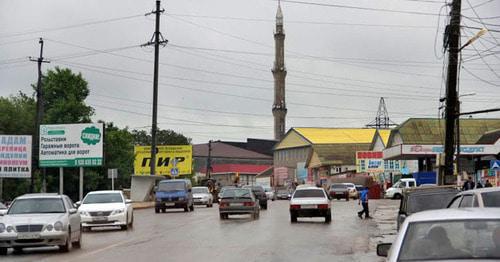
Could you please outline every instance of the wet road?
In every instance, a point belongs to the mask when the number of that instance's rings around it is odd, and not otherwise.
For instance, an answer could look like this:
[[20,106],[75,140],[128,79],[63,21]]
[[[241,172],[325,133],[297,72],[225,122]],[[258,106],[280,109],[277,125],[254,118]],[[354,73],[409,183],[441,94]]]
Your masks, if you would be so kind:
[[[27,249],[19,254],[10,254],[0,258],[1,261],[113,261],[121,262],[136,261],[270,261],[380,261],[375,252],[373,239],[380,235],[376,220],[361,220],[355,215],[358,208],[357,201],[340,201],[332,200],[332,224],[325,224],[323,218],[299,218],[298,224],[291,224],[288,211],[288,201],[269,201],[269,209],[261,211],[260,219],[254,221],[248,216],[234,216],[227,220],[219,220],[217,204],[212,208],[196,207],[194,212],[171,211],[167,213],[154,214],[153,209],[135,210],[135,227],[127,232],[116,229],[96,230],[84,233],[82,249],[74,249],[69,253],[59,253],[57,248]],[[380,202],[372,201],[371,206],[372,211]]]

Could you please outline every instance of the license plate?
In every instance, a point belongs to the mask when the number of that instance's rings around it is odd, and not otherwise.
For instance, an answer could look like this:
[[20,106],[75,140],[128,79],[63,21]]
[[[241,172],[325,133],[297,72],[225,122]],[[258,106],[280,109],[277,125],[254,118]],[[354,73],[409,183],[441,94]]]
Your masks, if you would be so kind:
[[38,239],[40,238],[40,234],[36,233],[20,233],[17,238],[20,239]]
[[165,203],[165,206],[175,206],[175,203]]
[[230,206],[243,206],[243,203],[230,203]]
[[316,209],[317,207],[317,205],[301,205],[301,208],[304,209]]
[[94,217],[93,216],[92,221],[106,221],[108,220],[107,217],[99,216],[98,217]]

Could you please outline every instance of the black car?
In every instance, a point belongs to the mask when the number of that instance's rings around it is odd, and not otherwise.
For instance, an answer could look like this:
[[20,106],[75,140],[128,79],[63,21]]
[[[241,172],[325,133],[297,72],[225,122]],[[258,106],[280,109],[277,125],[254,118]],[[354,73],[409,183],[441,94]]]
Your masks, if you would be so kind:
[[332,197],[330,198],[335,198],[338,200],[342,199],[340,198],[345,198],[347,202],[349,199],[349,190],[347,186],[347,185],[340,183],[335,183],[330,186],[329,195]]
[[259,204],[262,209],[267,209],[267,196],[266,196],[264,188],[261,186],[253,186],[245,185],[247,186],[243,186],[243,188],[247,188],[251,189],[255,196],[259,201]]
[[415,213],[427,210],[440,209],[446,208],[446,207],[449,202],[459,191],[456,187],[452,186],[435,186],[431,187],[419,187],[405,190],[401,199],[400,206],[397,219],[397,231],[408,216]]

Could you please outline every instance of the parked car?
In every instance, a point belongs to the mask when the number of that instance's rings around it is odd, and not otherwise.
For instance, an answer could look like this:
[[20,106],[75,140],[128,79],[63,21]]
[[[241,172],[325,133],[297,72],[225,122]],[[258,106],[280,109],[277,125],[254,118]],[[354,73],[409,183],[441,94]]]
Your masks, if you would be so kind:
[[342,183],[345,184],[347,186],[348,190],[349,197],[353,199],[357,199],[359,195],[355,185],[352,183]]
[[265,193],[267,197],[268,200],[275,201],[276,199],[276,194],[274,190],[273,191],[272,187],[264,187]]
[[409,188],[413,188],[417,186],[416,180],[412,178],[402,178],[391,187],[385,191],[385,198],[397,199],[401,198],[403,193],[403,189]]
[[396,261],[473,261],[486,260],[491,261],[500,259],[500,208],[465,208],[461,209],[444,209],[425,211],[414,214],[408,217],[403,224],[395,240],[392,244],[388,243],[377,244],[377,254],[380,256],[387,256],[387,261],[391,262]]
[[7,206],[0,202],[0,210],[7,210]]
[[163,213],[167,210],[165,209],[183,208],[185,212],[194,211],[194,204],[192,192],[192,188],[191,181],[186,179],[177,179],[173,180],[164,180],[160,181],[156,189],[155,196],[155,213],[159,213],[161,209]]
[[279,189],[276,194],[276,198],[282,200],[287,200],[291,198],[291,194],[289,190],[285,189]]
[[325,217],[325,223],[331,223],[331,207],[330,200],[327,194],[323,188],[313,187],[302,187],[295,190],[290,201],[290,214],[291,222],[293,223],[297,222],[297,217]]
[[263,187],[261,186],[253,185],[255,186],[246,185],[241,188],[247,188],[251,189],[256,198],[259,200],[259,204],[262,209],[266,210],[268,205],[267,204],[267,197]]
[[348,186],[342,183],[332,183],[329,190],[329,195],[333,198],[337,198],[335,199],[339,200],[342,198],[346,199],[347,202],[349,199],[349,190]]
[[213,197],[211,193],[209,191],[208,187],[193,187],[192,189],[194,204],[197,205],[205,205],[208,207],[212,207],[213,205]]
[[10,206],[7,212],[0,217],[0,255],[6,255],[9,248],[14,248],[15,251],[22,251],[23,248],[49,246],[58,246],[62,252],[66,252],[70,251],[72,247],[80,248],[81,244],[81,217],[70,198],[65,195],[49,194],[26,194],[15,199]]
[[255,196],[250,188],[228,188],[222,193],[221,200],[219,204],[219,209],[220,219],[227,219],[229,215],[233,215],[250,214],[253,219],[258,219],[260,214],[259,201]]
[[420,187],[408,189],[403,191],[403,195],[401,199],[397,220],[397,230],[399,230],[402,224],[407,217],[415,213],[427,210],[441,209],[445,208],[449,202],[459,191],[456,187],[450,186],[435,186],[433,187]]
[[119,226],[122,230],[126,230],[130,227],[133,227],[134,219],[132,201],[125,198],[122,191],[93,191],[88,193],[82,201],[75,203],[79,206],[78,210],[81,216],[82,229],[85,231],[95,227]]
[[491,188],[486,188],[470,190],[461,192],[456,195],[449,203],[447,207],[450,208],[475,207],[500,207],[500,188],[496,187],[489,187]]

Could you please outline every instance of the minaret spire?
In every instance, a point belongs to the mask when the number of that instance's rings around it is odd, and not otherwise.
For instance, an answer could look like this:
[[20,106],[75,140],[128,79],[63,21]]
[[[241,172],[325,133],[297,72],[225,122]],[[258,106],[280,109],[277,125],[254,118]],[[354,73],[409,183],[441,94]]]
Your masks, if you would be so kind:
[[278,6],[276,16],[276,27],[274,35],[275,43],[275,62],[272,71],[274,79],[274,102],[272,110],[274,118],[274,132],[275,140],[280,141],[284,136],[285,132],[286,116],[287,110],[285,100],[285,78],[287,73],[284,61],[284,42],[285,36],[283,26],[283,15],[280,3],[280,1],[278,0]]

